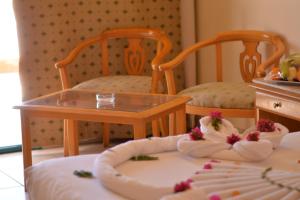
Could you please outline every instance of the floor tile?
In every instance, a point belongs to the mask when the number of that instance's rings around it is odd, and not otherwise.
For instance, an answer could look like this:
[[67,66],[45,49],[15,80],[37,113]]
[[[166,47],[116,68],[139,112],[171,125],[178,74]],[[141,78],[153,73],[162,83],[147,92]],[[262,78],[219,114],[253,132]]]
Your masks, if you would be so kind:
[[8,154],[4,154],[0,155],[0,171],[1,171],[10,177],[15,180],[20,184],[23,185],[24,180],[23,179],[23,163],[22,154],[20,153],[12,153]]
[[24,186],[24,178],[23,167],[13,166],[15,167],[11,167],[4,170],[2,172],[9,177],[20,184],[20,185]]
[[22,186],[19,183],[12,179],[1,171],[0,172],[0,189],[14,187]]
[[1,189],[0,190],[0,199],[3,200],[29,200],[29,198],[26,198],[26,193],[24,191],[24,187],[11,187],[13,188]]

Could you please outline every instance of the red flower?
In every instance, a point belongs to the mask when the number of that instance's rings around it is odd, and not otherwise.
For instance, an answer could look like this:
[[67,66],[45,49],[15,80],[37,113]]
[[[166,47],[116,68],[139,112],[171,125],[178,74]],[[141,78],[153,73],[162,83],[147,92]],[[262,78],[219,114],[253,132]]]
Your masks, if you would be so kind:
[[198,127],[194,127],[196,128],[192,129],[191,133],[189,135],[191,140],[205,140],[204,137],[203,133],[201,131]]
[[207,163],[203,165],[203,169],[212,169],[213,168],[211,164],[209,163]]
[[259,139],[259,132],[257,131],[253,132],[252,132],[247,135],[246,139],[249,141],[258,141]]
[[257,131],[264,132],[273,132],[275,130],[275,126],[273,121],[266,119],[260,119],[257,123],[256,127]]
[[223,117],[222,118],[222,113],[218,111],[214,111],[210,113],[210,117],[213,119],[217,119],[221,120]]
[[233,132],[231,136],[227,136],[227,143],[231,144],[232,145],[237,142],[241,140],[241,139],[237,134],[236,136]]
[[191,188],[190,183],[194,181],[192,179],[188,179],[185,181],[181,181],[183,182],[177,183],[174,187],[174,191],[175,193],[180,192],[182,192]]
[[221,112],[215,111],[213,112],[211,112],[210,117],[211,117],[211,121],[212,125],[217,132],[220,128],[219,125],[220,124],[222,123],[222,116]]

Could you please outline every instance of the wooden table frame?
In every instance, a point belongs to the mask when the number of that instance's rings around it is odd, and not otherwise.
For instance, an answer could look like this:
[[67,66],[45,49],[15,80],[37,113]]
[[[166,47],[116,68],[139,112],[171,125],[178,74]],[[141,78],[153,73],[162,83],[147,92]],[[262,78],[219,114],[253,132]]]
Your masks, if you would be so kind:
[[275,84],[271,81],[267,81],[261,78],[259,79],[254,79],[251,87],[256,88],[256,119],[265,118],[269,118],[286,126],[291,131],[299,131],[300,119],[300,90],[299,86],[295,85],[289,85]]
[[[38,105],[25,105],[15,106],[16,109],[20,109],[21,115],[22,139],[22,145],[24,169],[32,165],[31,139],[29,118],[49,118],[64,119],[64,146],[65,152],[67,152],[71,155],[78,155],[78,137],[76,123],[78,121],[90,121],[108,123],[128,124],[133,125],[134,131],[134,139],[146,138],[146,123],[157,120],[170,114],[175,114],[176,118],[176,133],[171,133],[171,135],[178,133],[185,133],[186,131],[185,106],[186,102],[190,100],[190,97],[182,96],[168,102],[140,112],[131,112],[107,110],[89,109],[65,107],[61,107]],[[46,97],[44,96],[37,98],[29,101],[32,101]],[[51,96],[60,92],[56,92],[45,96]],[[144,95],[154,95],[152,94],[141,94]],[[25,174],[24,177],[26,180]]]

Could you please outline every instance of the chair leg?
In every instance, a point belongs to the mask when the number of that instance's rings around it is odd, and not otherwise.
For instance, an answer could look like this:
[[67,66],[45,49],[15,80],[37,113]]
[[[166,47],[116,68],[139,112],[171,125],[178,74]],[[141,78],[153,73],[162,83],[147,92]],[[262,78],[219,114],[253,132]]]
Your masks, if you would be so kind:
[[156,118],[156,120],[153,120],[152,123],[152,130],[153,136],[158,137],[160,137],[159,126],[159,122]]
[[103,143],[104,147],[108,147],[110,142],[110,124],[106,123],[103,123]]
[[186,121],[185,106],[183,106],[183,108],[177,111],[176,112],[176,134],[181,134],[186,133]]
[[64,134],[63,138],[64,146],[64,155],[65,157],[69,156],[69,147],[68,132],[68,123],[67,125],[68,121],[67,123],[68,120],[65,120],[63,121],[64,125]]
[[167,116],[165,116],[161,118],[159,122],[160,122],[160,126],[163,138],[164,137],[169,135],[167,120]]
[[259,113],[260,115],[259,110],[257,107],[255,110],[256,114],[255,112],[255,123],[257,123],[259,119]]
[[169,135],[175,135],[176,131],[175,122],[175,113],[171,113],[170,115],[169,113]]
[[196,119],[196,116],[194,115],[189,115],[190,117],[189,122],[190,128],[193,128],[197,126],[196,121],[195,123]]

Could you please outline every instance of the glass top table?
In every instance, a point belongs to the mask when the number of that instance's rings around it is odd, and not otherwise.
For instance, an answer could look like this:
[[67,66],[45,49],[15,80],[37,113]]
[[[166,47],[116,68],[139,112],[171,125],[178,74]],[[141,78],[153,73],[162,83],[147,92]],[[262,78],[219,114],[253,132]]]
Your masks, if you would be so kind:
[[101,93],[93,91],[79,90],[66,90],[61,92],[56,93],[25,102],[21,105],[16,107],[40,106],[44,106],[62,108],[79,108],[83,109],[104,110],[108,110],[130,112],[140,112],[145,111],[158,106],[169,102],[175,100],[179,96],[161,95],[140,94],[116,93]]
[[[24,169],[32,165],[30,124],[30,118],[36,117],[39,118],[55,118],[64,120],[64,147],[65,155],[78,155],[79,151],[77,128],[77,121],[91,121],[104,123],[103,139],[104,143],[109,142],[109,128],[108,124],[112,123],[123,124],[128,124],[133,126],[133,131],[134,139],[146,138],[146,123],[151,122],[154,136],[159,136],[158,123],[158,119],[166,119],[166,116],[170,115],[172,119],[175,119],[175,123],[169,128],[169,134],[186,133],[185,105],[191,98],[186,96],[182,96],[155,94],[116,93],[100,93],[95,91],[79,90],[70,89],[57,92],[30,100],[13,107],[20,110],[21,114],[22,134],[22,145]],[[156,124],[154,129],[152,124]]]

